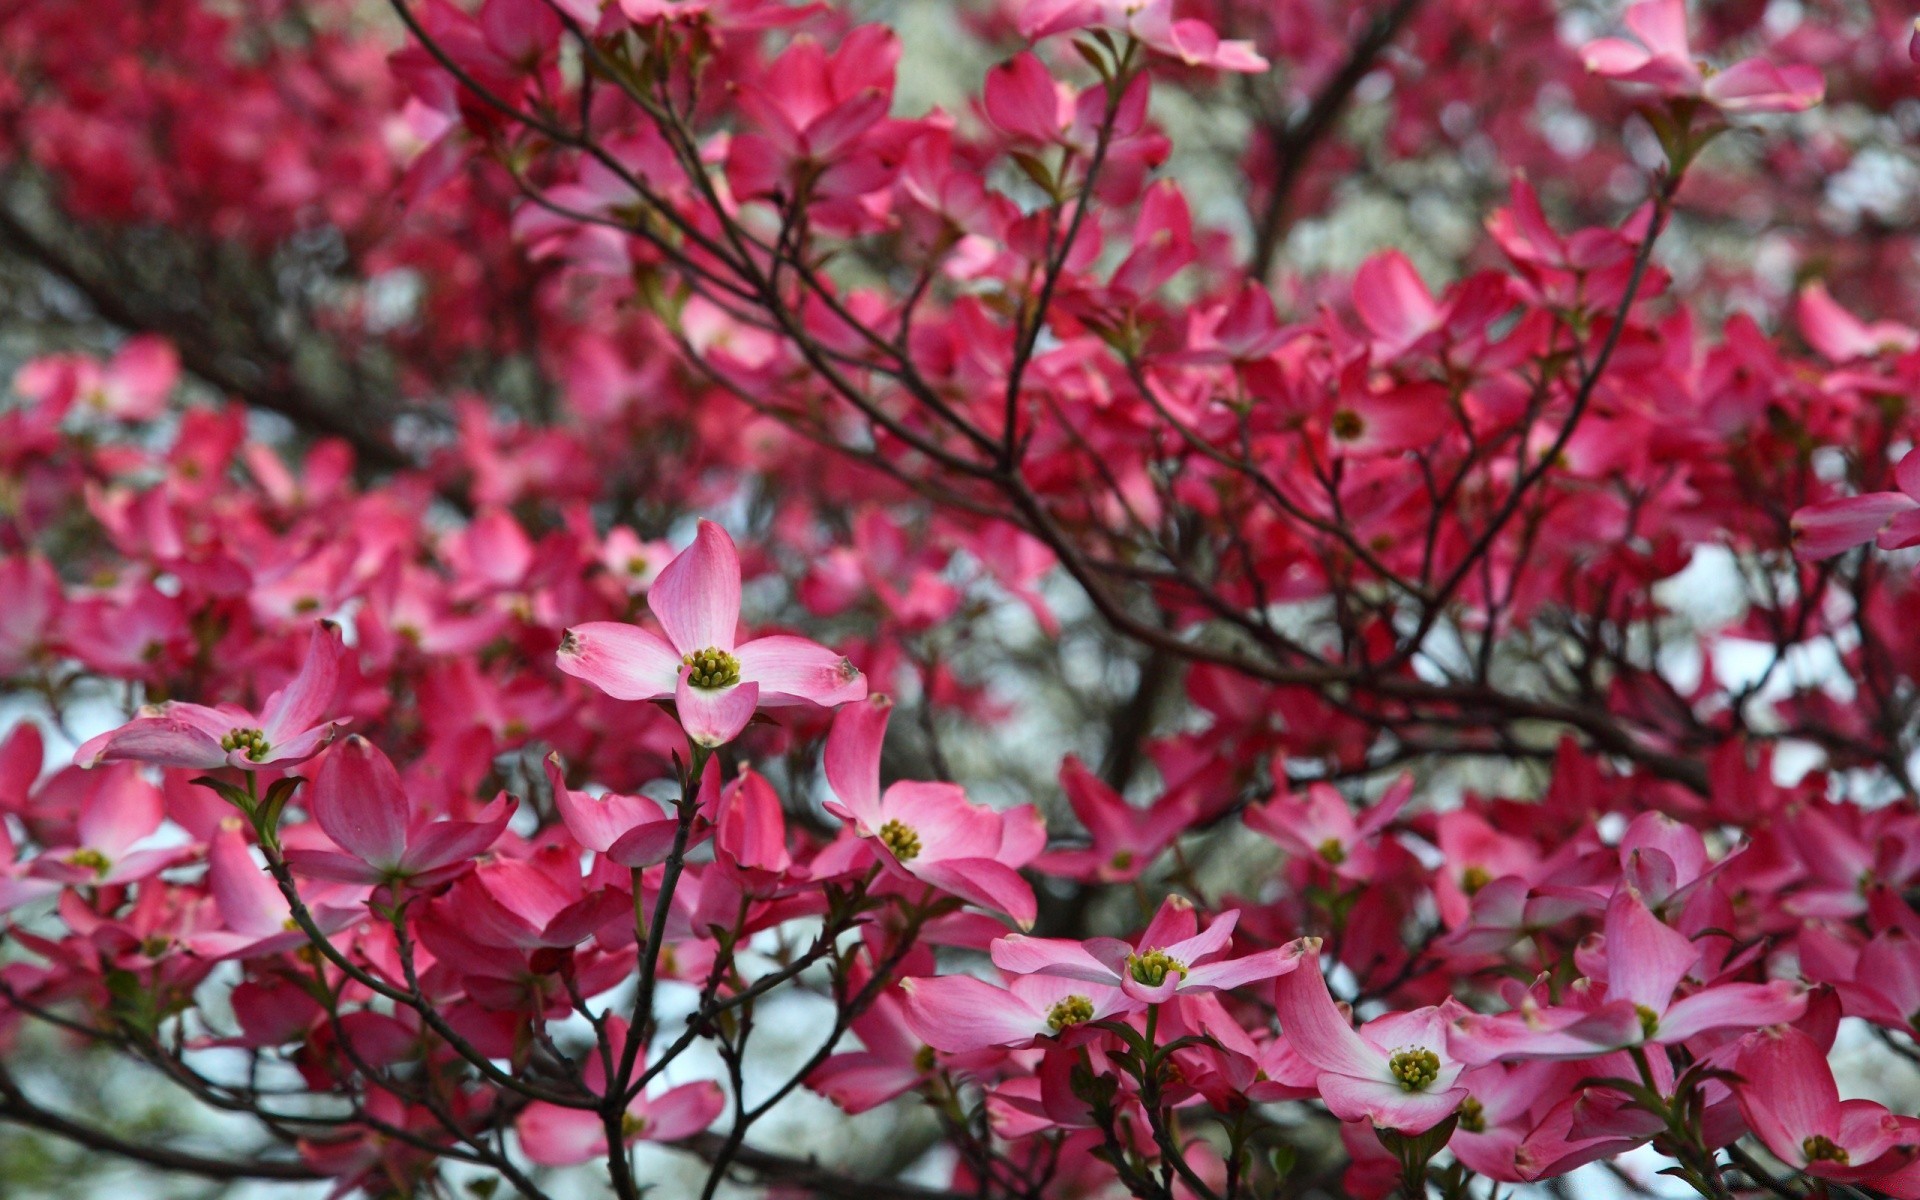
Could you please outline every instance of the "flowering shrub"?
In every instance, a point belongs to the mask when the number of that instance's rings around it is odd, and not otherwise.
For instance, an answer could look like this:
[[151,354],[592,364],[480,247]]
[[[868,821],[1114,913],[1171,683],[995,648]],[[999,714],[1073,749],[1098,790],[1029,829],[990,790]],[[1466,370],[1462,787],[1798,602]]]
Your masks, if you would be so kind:
[[[981,64],[950,111],[903,96],[927,50],[841,5],[762,0],[392,0],[390,15],[331,0],[137,4],[1,6],[0,245],[56,297],[130,336],[25,361],[0,422],[0,677],[20,714],[0,744],[0,1120],[209,1180],[326,1181],[335,1196],[574,1195],[582,1169],[628,1200],[661,1186],[651,1152],[697,1164],[695,1194],[1037,1197],[1509,1196],[1602,1162],[1649,1187],[1647,1163],[1699,1196],[1920,1196],[1920,1121],[1834,1078],[1836,1042],[1920,1062],[1920,654],[1907,549],[1920,544],[1918,213],[1866,233],[1819,184],[1899,153],[1919,96],[1903,13],[1641,1],[1617,15],[1502,3],[1013,0],[931,13]],[[114,1053],[257,1133],[255,1150],[174,1145],[47,1102],[18,1063],[43,1037]],[[1443,162],[1485,206],[1485,234],[1443,268],[1385,248],[1346,271],[1294,267],[1369,185],[1390,192]],[[770,1117],[805,1096],[920,1122],[910,1154],[877,1166],[766,1138]],[[1175,152],[1233,135],[1231,197]]]

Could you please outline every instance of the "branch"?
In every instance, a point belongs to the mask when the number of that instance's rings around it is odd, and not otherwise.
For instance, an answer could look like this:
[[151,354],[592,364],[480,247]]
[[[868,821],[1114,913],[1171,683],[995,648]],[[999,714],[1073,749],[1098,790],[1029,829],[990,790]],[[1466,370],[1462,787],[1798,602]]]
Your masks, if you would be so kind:
[[212,1158],[158,1146],[133,1143],[36,1106],[20,1089],[11,1076],[0,1068],[0,1120],[48,1133],[89,1149],[137,1161],[159,1169],[220,1180],[311,1181],[327,1177],[300,1162],[265,1160],[241,1161]]
[[1291,195],[1315,147],[1329,132],[1360,82],[1418,7],[1422,0],[1395,0],[1391,7],[1371,20],[1351,48],[1346,60],[1313,100],[1306,112],[1293,122],[1274,122],[1269,134],[1277,167],[1267,205],[1259,220],[1248,275],[1263,281],[1271,270],[1285,226]]

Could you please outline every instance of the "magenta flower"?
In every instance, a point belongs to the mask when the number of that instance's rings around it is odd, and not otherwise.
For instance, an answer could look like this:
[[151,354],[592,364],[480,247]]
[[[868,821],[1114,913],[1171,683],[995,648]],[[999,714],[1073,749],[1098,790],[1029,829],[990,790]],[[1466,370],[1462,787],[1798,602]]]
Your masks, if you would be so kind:
[[1175,18],[1173,0],[1024,0],[1018,17],[1022,35],[1035,39],[1088,27],[1105,28],[1126,33],[1152,50],[1190,65],[1232,72],[1253,73],[1265,70],[1268,64],[1247,40],[1223,40],[1212,26],[1198,19]]
[[1814,106],[1824,97],[1824,83],[1818,70],[1801,64],[1783,67],[1752,57],[1718,72],[1700,62],[1689,44],[1684,0],[1646,0],[1629,9],[1624,20],[1639,42],[1610,38],[1597,39],[1583,48],[1583,59],[1589,71],[1614,80],[1651,86],[1669,98],[1703,100],[1726,112],[1798,112]]
[[1816,1178],[1841,1183],[1865,1182],[1889,1174],[1913,1161],[1913,1147],[1920,1144],[1920,1120],[1897,1117],[1880,1104],[1866,1100],[1841,1100],[1826,1056],[1808,1035],[1787,1025],[1760,1030],[1745,1041],[1736,1060],[1735,1098],[1753,1133],[1786,1165]]
[[1529,1058],[1581,1058],[1638,1044],[1673,1044],[1715,1030],[1757,1027],[1799,1019],[1808,1005],[1805,988],[1791,981],[1718,983],[1678,996],[1681,984],[1700,961],[1700,949],[1685,935],[1660,922],[1631,888],[1621,887],[1609,903],[1604,925],[1604,997],[1577,983],[1565,1007],[1527,1007],[1497,1016],[1467,1015],[1457,1023],[1452,1044],[1471,1063]]
[[82,800],[75,831],[76,845],[50,847],[35,859],[30,873],[37,878],[70,885],[104,886],[128,883],[152,876],[192,855],[192,847],[139,848],[162,824],[164,817],[162,794],[132,767],[121,767],[95,785]]
[[1411,774],[1404,775],[1357,819],[1340,791],[1325,783],[1310,784],[1305,795],[1283,795],[1248,810],[1245,820],[1248,827],[1269,837],[1295,857],[1322,862],[1342,878],[1358,882],[1371,882],[1377,865],[1379,835],[1411,798],[1413,783]]
[[317,622],[303,662],[294,679],[269,697],[258,716],[231,705],[215,707],[172,701],[142,710],[143,715],[78,747],[76,763],[89,768],[105,761],[138,761],[166,767],[206,769],[231,766],[245,770],[291,766],[314,756],[332,740],[345,719],[322,720],[334,697],[345,652],[339,628],[330,621]]
[[[207,885],[225,930],[208,930],[192,935],[187,942],[195,953],[214,958],[251,958],[272,956],[307,945],[307,934],[292,922],[290,905],[273,879],[256,862],[236,819],[228,818],[209,844]],[[329,935],[364,921],[369,914],[364,902],[340,903],[346,899],[365,895],[359,888],[329,895],[330,904],[302,897],[319,931]]]
[[404,882],[420,888],[430,888],[458,876],[500,837],[517,804],[504,796],[485,807],[474,821],[426,819],[415,810],[390,759],[365,739],[355,735],[331,752],[318,769],[306,802],[312,817],[341,851],[293,847],[285,852],[286,862],[296,870],[313,877],[352,883],[383,884]]
[[1166,796],[1148,808],[1134,807],[1075,758],[1070,756],[1061,765],[1060,784],[1070,805],[1090,835],[1091,844],[1083,848],[1051,851],[1041,855],[1033,865],[1042,873],[1084,881],[1125,882],[1138,878],[1180,834],[1192,824],[1197,806],[1193,792],[1185,791]]
[[908,1025],[929,1045],[947,1053],[963,1053],[995,1047],[1022,1048],[1041,1038],[1059,1036],[1074,1027],[1138,1009],[1142,1004],[1116,987],[1060,976],[1037,974],[1013,976],[1004,989],[967,974],[901,980]]
[[1139,1003],[1159,1004],[1178,994],[1215,992],[1290,973],[1300,967],[1306,941],[1300,939],[1281,947],[1234,959],[1219,958],[1227,951],[1240,910],[1225,911],[1202,933],[1192,906],[1170,896],[1134,945],[1111,937],[1083,941],[1015,935],[995,941],[991,949],[992,960],[1001,970],[1018,975],[1045,974],[1117,988]]
[[1024,928],[1030,928],[1038,913],[1033,891],[1016,869],[1034,860],[1046,842],[1044,821],[1031,805],[1004,812],[969,802],[959,785],[902,780],[880,790],[880,754],[891,704],[882,696],[871,701],[843,709],[836,717],[825,746],[825,773],[838,800],[827,803],[828,810],[852,822],[856,835],[884,847],[883,863],[895,875],[912,877],[982,907],[1007,914]]
[[1331,1112],[1342,1120],[1369,1120],[1376,1126],[1413,1134],[1431,1128],[1456,1110],[1469,1093],[1455,1084],[1464,1067],[1448,1053],[1448,1025],[1456,1014],[1454,1003],[1383,1016],[1356,1031],[1334,1002],[1317,964],[1319,939],[1306,939],[1315,967],[1286,974],[1276,986],[1276,1003],[1282,1034],[1300,1057],[1320,1070],[1315,1086]]
[[[917,1087],[935,1069],[933,1055],[908,1022],[898,990],[889,990],[878,995],[870,1006],[850,1023],[861,1048],[831,1055],[807,1076],[806,1085],[852,1115],[868,1111]],[[857,984],[863,986],[869,976],[856,976]]]
[[740,567],[733,541],[717,524],[702,520],[694,544],[665,567],[648,592],[648,603],[666,636],[619,622],[590,622],[567,630],[558,654],[559,668],[622,700],[673,699],[683,728],[695,743],[712,748],[737,738],[758,708],[810,703],[831,707],[861,699],[868,693],[865,677],[844,657],[807,639],[782,634],[737,642],[740,601]]

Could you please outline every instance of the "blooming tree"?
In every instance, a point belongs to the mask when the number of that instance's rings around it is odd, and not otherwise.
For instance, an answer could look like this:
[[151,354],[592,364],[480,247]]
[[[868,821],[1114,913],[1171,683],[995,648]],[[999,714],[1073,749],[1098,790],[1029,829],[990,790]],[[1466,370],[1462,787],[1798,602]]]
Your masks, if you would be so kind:
[[[1920,1197],[1920,1119],[1843,1070],[1849,1044],[1920,1066],[1920,589],[1908,550],[1920,544],[1920,173],[1910,15],[1880,1],[1606,7],[1538,0],[1005,0],[887,7],[766,0],[171,0],[71,5],[0,2],[0,275],[27,350],[0,413],[0,935],[0,1122],[188,1178],[309,1183],[334,1196],[767,1194],[842,1197],[1500,1197],[1610,1186],[1650,1194]],[[42,1087],[47,1045],[121,1060],[151,1087],[238,1124],[237,1140],[131,1131]],[[885,1129],[885,1156],[768,1132],[807,1102]],[[1399,214],[1411,233],[1342,260]]]

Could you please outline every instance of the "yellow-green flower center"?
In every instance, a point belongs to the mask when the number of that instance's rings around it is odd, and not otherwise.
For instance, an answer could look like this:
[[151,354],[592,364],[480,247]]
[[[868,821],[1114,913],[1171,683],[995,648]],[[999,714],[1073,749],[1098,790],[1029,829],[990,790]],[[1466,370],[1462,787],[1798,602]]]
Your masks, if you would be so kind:
[[1655,1036],[1660,1023],[1661,1015],[1649,1007],[1642,1005],[1636,1005],[1635,1009],[1641,1028],[1643,1038],[1650,1039]]
[[255,728],[236,728],[227,732],[221,739],[221,748],[227,752],[244,751],[249,760],[257,762],[262,761],[271,747],[262,730]]
[[1183,978],[1187,975],[1187,966],[1160,950],[1155,949],[1142,954],[1130,955],[1128,961],[1129,972],[1134,980],[1148,987],[1157,987],[1163,984],[1170,973]]
[[1365,420],[1356,411],[1349,409],[1340,409],[1335,412],[1332,419],[1332,431],[1335,437],[1344,441],[1352,441],[1358,439],[1366,429]]
[[906,863],[918,856],[921,850],[921,843],[916,831],[894,818],[884,823],[878,832],[879,839],[885,844],[898,862]]
[[623,1138],[629,1140],[637,1138],[643,1134],[648,1124],[647,1119],[643,1116],[629,1112],[622,1114],[621,1127]]
[[101,851],[91,848],[81,848],[69,855],[66,860],[68,864],[92,870],[96,875],[104,876],[111,869],[111,862]]
[[1475,895],[1491,881],[1490,872],[1478,863],[1467,867],[1461,874],[1460,885],[1463,892],[1470,897]]
[[1461,1102],[1457,1111],[1458,1117],[1458,1128],[1471,1133],[1481,1133],[1485,1131],[1486,1121],[1482,1104],[1475,1097],[1469,1096]]
[[1830,1162],[1840,1165],[1847,1165],[1850,1160],[1850,1153],[1844,1148],[1839,1146],[1824,1135],[1813,1135],[1804,1139],[1802,1147],[1805,1157],[1809,1163],[1820,1162]]
[[714,691],[740,683],[740,665],[738,659],[730,653],[713,646],[683,656],[683,661],[687,667],[687,680],[690,686]]
[[1084,1023],[1092,1019],[1095,1011],[1092,1003],[1088,997],[1076,994],[1066,997],[1054,1005],[1050,1011],[1047,1020],[1048,1027],[1057,1033],[1068,1027]]
[[1330,865],[1337,866],[1343,864],[1348,856],[1344,845],[1336,838],[1328,838],[1317,847],[1317,852],[1320,858]]
[[927,1073],[933,1071],[937,1065],[936,1053],[933,1047],[924,1045],[915,1053],[913,1061],[916,1070],[922,1073]]
[[1440,1070],[1440,1059],[1433,1050],[1422,1047],[1411,1047],[1396,1052],[1389,1061],[1389,1072],[1406,1092],[1422,1092],[1436,1080]]

